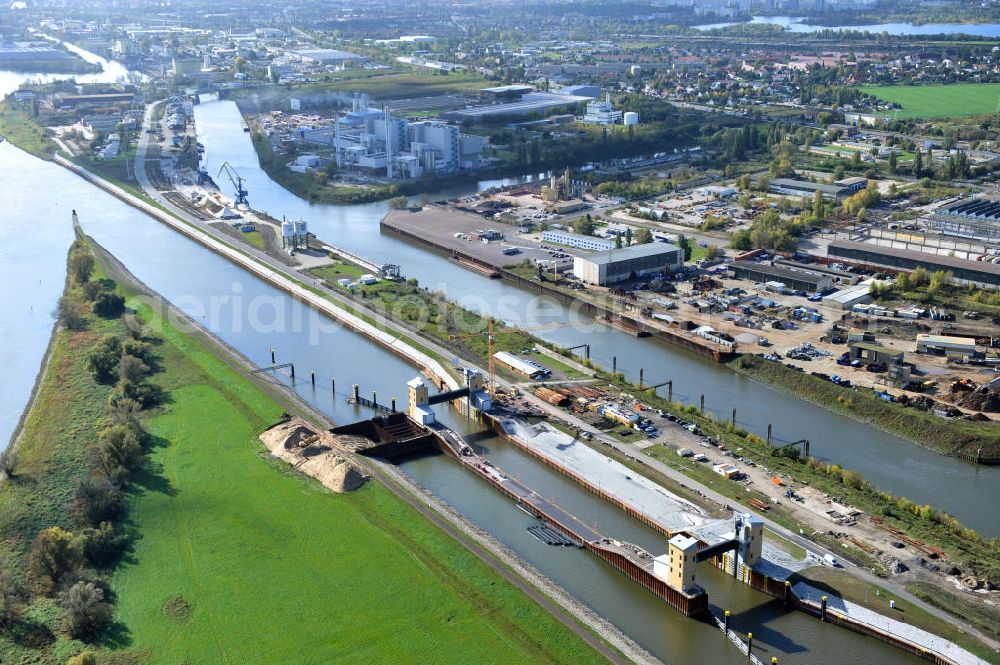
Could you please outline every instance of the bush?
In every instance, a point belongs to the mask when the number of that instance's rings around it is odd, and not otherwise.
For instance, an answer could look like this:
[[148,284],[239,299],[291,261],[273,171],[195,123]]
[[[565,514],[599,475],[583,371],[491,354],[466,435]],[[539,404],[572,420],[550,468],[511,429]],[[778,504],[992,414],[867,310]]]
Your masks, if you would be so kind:
[[105,318],[113,318],[121,315],[124,310],[124,297],[119,294],[105,291],[99,294],[94,301],[93,306],[94,313]]
[[99,665],[96,657],[91,651],[85,651],[67,660],[67,665]]
[[54,314],[58,322],[66,328],[72,330],[79,330],[84,327],[85,319],[83,313],[83,309],[80,303],[72,297],[63,295],[58,302]]
[[99,440],[104,468],[109,478],[119,483],[125,482],[130,478],[132,473],[142,463],[142,451],[140,431],[135,425],[112,425],[100,433]]
[[90,564],[97,567],[103,567],[113,562],[124,550],[128,543],[128,538],[125,534],[114,528],[110,522],[104,521],[96,528],[87,528],[82,531],[80,537],[83,555]]
[[69,258],[68,267],[70,274],[76,283],[83,284],[88,282],[94,267],[94,258],[87,250],[81,249],[74,249]]
[[391,198],[390,198],[388,202],[390,209],[399,210],[408,209],[408,200],[406,196],[396,196]]
[[80,553],[77,541],[73,534],[59,527],[50,527],[39,532],[32,544],[28,566],[29,573],[44,593],[51,593],[65,576],[78,566],[80,559]]
[[124,383],[140,383],[148,372],[150,368],[140,359],[131,355],[123,354],[117,365],[117,372],[119,380]]
[[163,397],[162,391],[159,387],[145,383],[138,383],[122,382],[119,387],[120,393],[122,397],[136,402],[144,408],[149,408],[159,403]]
[[0,470],[9,478],[13,478],[15,474],[18,460],[18,456],[16,451],[10,448],[6,448],[0,455]]
[[112,611],[111,605],[105,601],[104,592],[91,582],[78,582],[67,591],[62,600],[62,609],[63,625],[72,637],[79,639],[94,635],[107,627],[111,623]]
[[0,570],[0,627],[9,627],[18,621],[24,609],[24,604],[26,596],[25,591],[12,575],[6,570]]
[[118,336],[108,335],[88,354],[88,366],[95,379],[101,383],[111,383],[117,376],[118,363],[121,357],[122,341]]
[[76,492],[77,508],[88,524],[97,525],[107,521],[114,521],[119,519],[124,515],[126,506],[124,494],[107,478],[103,476],[87,477],[80,484]]

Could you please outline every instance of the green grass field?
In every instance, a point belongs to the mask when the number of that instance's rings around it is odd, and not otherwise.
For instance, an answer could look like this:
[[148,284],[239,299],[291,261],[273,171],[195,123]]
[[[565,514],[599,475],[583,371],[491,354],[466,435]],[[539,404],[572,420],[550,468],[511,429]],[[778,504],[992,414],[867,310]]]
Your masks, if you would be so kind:
[[863,86],[862,91],[886,101],[897,103],[902,107],[898,112],[890,114],[899,118],[926,118],[982,115],[996,113],[1000,102],[1000,84],[982,84],[927,85],[917,86]]
[[439,662],[452,660],[520,662],[599,660],[582,642],[485,565],[376,482],[353,494],[337,495],[267,459],[255,435],[279,418],[281,409],[246,378],[227,367],[203,347],[175,330],[165,329],[162,350],[166,371],[159,378],[173,398],[169,411],[148,421],[149,431],[163,443],[151,452],[151,473],[133,496],[133,519],[142,535],[131,558],[114,577],[119,619],[129,628],[133,651],[145,654],[144,663],[204,662]]

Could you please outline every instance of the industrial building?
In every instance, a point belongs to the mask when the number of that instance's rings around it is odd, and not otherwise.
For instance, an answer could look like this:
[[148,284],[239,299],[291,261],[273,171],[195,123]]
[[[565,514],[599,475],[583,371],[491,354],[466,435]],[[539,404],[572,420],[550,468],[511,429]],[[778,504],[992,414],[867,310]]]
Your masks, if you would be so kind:
[[934,254],[853,241],[835,240],[828,245],[827,252],[828,256],[870,266],[909,271],[921,267],[931,271],[948,271],[957,281],[995,288],[1000,287],[1000,264],[967,260],[941,254]]
[[1000,242],[1000,201],[983,198],[962,201],[940,208],[928,219],[928,227],[946,235],[970,238],[976,240],[992,242]]
[[353,53],[345,51],[333,49],[314,49],[312,50],[302,50],[288,51],[289,59],[309,64],[333,66],[343,66],[348,62],[365,60],[363,56]]
[[603,251],[613,249],[615,245],[614,242],[603,238],[573,233],[569,233],[560,231],[547,230],[542,233],[542,241],[582,249],[598,251]]
[[871,280],[866,280],[865,282],[842,289],[826,296],[822,299],[822,303],[826,306],[849,311],[853,309],[855,305],[868,303],[872,301],[872,297],[870,293]]
[[476,122],[489,118],[504,117],[517,117],[544,112],[550,109],[592,101],[592,97],[536,91],[532,86],[516,85],[480,89],[480,98],[488,102],[494,102],[441,113],[441,117],[459,122],[471,121]]
[[604,101],[596,100],[591,101],[587,104],[585,114],[583,119],[584,123],[607,125],[623,123],[623,111],[614,109],[610,97],[610,93],[608,93]]
[[367,95],[356,95],[352,101],[352,110],[333,119],[332,124],[315,127],[298,127],[294,137],[300,142],[332,149],[333,158],[339,168],[352,168],[379,171],[384,169],[390,178],[418,179],[426,174],[446,174],[479,168],[481,154],[486,142],[486,137],[462,134],[459,126],[435,120],[414,121],[393,117],[389,112],[368,107]]
[[804,263],[789,259],[778,258],[773,261],[775,265],[784,267],[795,270],[805,270],[822,275],[826,275],[830,276],[834,284],[845,285],[852,285],[856,284],[860,281],[861,276],[857,274],[836,269],[822,264],[814,263]]
[[734,261],[729,267],[729,272],[734,278],[750,280],[756,282],[777,282],[783,285],[785,290],[814,292],[822,292],[831,289],[834,281],[831,276],[814,270],[746,261]]
[[508,352],[500,351],[493,354],[494,359],[502,366],[516,373],[531,379],[540,379],[551,374],[551,371],[540,364],[522,359]]
[[975,339],[971,338],[925,334],[917,334],[916,339],[916,352],[966,358],[974,357],[977,353]]
[[887,367],[890,365],[897,365],[902,363],[904,358],[904,352],[885,347],[873,342],[861,341],[849,344],[850,361],[859,361],[865,365],[879,365]]
[[831,184],[813,182],[788,178],[775,178],[768,182],[769,191],[773,193],[797,196],[813,196],[818,190],[824,198],[834,200],[846,197],[863,189],[867,186],[867,180],[858,176],[837,181]]
[[654,242],[600,252],[591,255],[574,257],[573,275],[590,284],[605,285],[650,274],[671,272],[683,267],[684,255],[683,249],[667,243]]

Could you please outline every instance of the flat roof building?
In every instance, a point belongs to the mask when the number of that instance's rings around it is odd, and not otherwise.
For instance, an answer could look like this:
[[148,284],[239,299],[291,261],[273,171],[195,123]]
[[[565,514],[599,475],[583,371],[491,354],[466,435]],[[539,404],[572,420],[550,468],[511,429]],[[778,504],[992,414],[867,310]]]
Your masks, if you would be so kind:
[[499,103],[477,105],[467,108],[444,112],[439,115],[444,118],[460,122],[469,121],[477,122],[486,118],[505,117],[519,117],[537,113],[542,113],[547,110],[591,101],[590,97],[579,96],[546,92],[528,92],[523,94],[499,92],[495,98]]
[[603,238],[574,233],[570,233],[559,231],[547,230],[542,233],[542,241],[548,242],[586,250],[603,251],[609,250],[614,248],[614,242]]
[[853,241],[835,240],[828,245],[826,255],[870,266],[909,271],[921,267],[931,271],[943,270],[951,273],[956,280],[965,283],[971,283],[994,288],[1000,287],[1000,264],[967,260],[941,254],[934,254]]
[[797,268],[746,261],[734,261],[729,267],[729,272],[738,279],[747,279],[756,282],[780,282],[787,289],[795,291],[821,292],[832,288],[833,280],[830,276],[819,272],[802,268]]
[[768,188],[773,193],[797,196],[813,196],[818,190],[825,199],[837,199],[848,195],[853,192],[847,187],[836,184],[817,183],[801,180],[785,178],[776,178],[769,181]]
[[865,282],[842,289],[826,296],[822,300],[823,304],[830,307],[846,310],[850,310],[857,304],[863,304],[871,302],[873,298],[870,294],[870,290],[871,280],[866,280]]
[[503,366],[515,372],[531,379],[539,379],[551,374],[551,371],[539,364],[532,361],[527,361],[505,351],[495,352],[493,358]]
[[302,62],[314,64],[331,65],[339,65],[350,61],[365,60],[363,56],[350,52],[334,49],[312,49],[310,50],[301,50],[289,51],[289,55]]
[[972,357],[977,353],[975,339],[971,338],[925,334],[917,334],[916,339],[916,352],[921,353],[931,353],[952,356]]
[[899,364],[903,362],[904,356],[903,352],[883,346],[873,342],[861,341],[848,344],[851,361],[859,361],[865,365],[884,365]]
[[650,274],[672,272],[682,267],[684,260],[684,250],[674,245],[666,243],[653,242],[619,249],[612,249],[585,256],[574,257],[573,273],[578,278],[591,284],[602,285],[618,282]]

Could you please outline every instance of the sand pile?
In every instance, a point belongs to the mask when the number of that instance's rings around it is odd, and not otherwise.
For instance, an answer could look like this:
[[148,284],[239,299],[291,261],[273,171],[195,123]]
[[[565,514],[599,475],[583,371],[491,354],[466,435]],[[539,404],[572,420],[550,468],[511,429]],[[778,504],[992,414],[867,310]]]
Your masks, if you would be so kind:
[[361,471],[345,457],[333,453],[329,453],[308,459],[298,467],[300,471],[318,479],[325,486],[336,492],[341,493],[352,491],[361,487],[365,481],[365,477]]
[[316,432],[303,419],[295,418],[287,422],[276,426],[262,433],[259,438],[271,453],[305,474],[315,478],[332,491],[339,493],[352,491],[362,486],[367,479],[362,470],[342,454],[338,453],[332,444],[335,442],[333,435],[325,431]]

